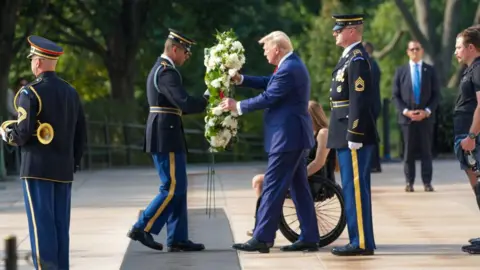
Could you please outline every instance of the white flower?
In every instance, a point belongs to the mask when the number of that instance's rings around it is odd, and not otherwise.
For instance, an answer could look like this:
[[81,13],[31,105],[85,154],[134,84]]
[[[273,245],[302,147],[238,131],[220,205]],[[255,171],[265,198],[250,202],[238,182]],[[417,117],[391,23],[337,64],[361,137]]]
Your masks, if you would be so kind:
[[240,69],[241,65],[241,63],[237,54],[231,54],[227,56],[226,63],[225,65],[229,68]]
[[210,82],[211,86],[215,88],[219,88],[221,87],[222,79],[223,78],[218,78]]
[[220,143],[223,143],[219,140],[221,140],[220,138],[216,136],[212,136],[210,139],[210,142],[211,146],[215,147],[219,147],[223,145]]
[[214,127],[215,125],[215,121],[212,117],[207,123],[207,126],[210,127]]
[[219,52],[226,49],[226,47],[222,44],[221,43],[217,45],[216,48],[216,52]]
[[224,75],[222,78],[223,88],[229,88],[230,84],[231,77],[227,74],[228,75]]
[[230,77],[234,77],[237,73],[239,71],[236,69],[230,69],[229,68],[228,73]]
[[228,128],[236,129],[237,127],[237,122],[235,118],[234,118],[230,115],[226,117],[225,118],[222,122],[222,126],[224,126]]
[[224,129],[220,134],[222,140],[221,141],[223,142],[223,146],[227,145],[230,140],[232,136],[232,135],[228,129]]
[[233,111],[230,111],[230,114],[235,117],[238,117],[238,113]]
[[240,44],[242,43],[238,41],[234,41],[232,44],[231,48],[233,49],[231,50],[242,50],[244,49],[242,44]]
[[223,109],[219,106],[218,106],[214,108],[213,107],[212,112],[213,114],[218,116],[222,115],[223,111]]

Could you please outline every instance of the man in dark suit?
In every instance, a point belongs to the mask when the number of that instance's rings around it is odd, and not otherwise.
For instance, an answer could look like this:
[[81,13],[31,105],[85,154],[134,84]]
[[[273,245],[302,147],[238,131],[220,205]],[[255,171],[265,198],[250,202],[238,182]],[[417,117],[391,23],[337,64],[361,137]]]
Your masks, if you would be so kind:
[[[362,45],[364,46],[365,50],[368,54],[371,66],[372,82],[373,104],[372,112],[376,123],[381,111],[381,99],[380,86],[381,72],[378,64],[373,57],[374,47],[370,42],[363,42]],[[374,148],[372,156],[371,169],[372,172],[381,172],[381,168],[379,148],[379,143],[377,143]]]
[[191,47],[195,42],[179,32],[169,28],[170,32],[166,41],[164,52],[157,60],[150,72],[147,79],[147,96],[150,109],[146,125],[144,150],[151,154],[160,179],[160,189],[157,195],[139,217],[132,229],[128,232],[128,237],[139,242],[148,247],[157,250],[162,250],[164,246],[153,239],[152,234],[158,235],[162,228],[167,224],[167,244],[169,252],[188,251],[200,251],[205,248],[203,244],[190,242],[188,235],[187,200],[186,146],[181,114],[191,114],[203,112],[207,105],[206,97],[194,97],[189,95],[182,84],[182,78],[175,66],[180,66],[189,59],[191,52]]
[[268,164],[264,179],[263,188],[254,231],[253,238],[245,243],[233,244],[234,249],[246,251],[258,251],[266,254],[273,244],[280,218],[284,200],[289,189],[296,208],[300,224],[301,233],[298,242],[282,247],[281,251],[318,251],[319,234],[315,209],[307,178],[306,157],[309,150],[314,146],[314,134],[311,119],[308,112],[308,104],[310,96],[310,80],[308,70],[300,57],[295,54],[290,40],[286,34],[280,31],[275,31],[266,36],[258,42],[263,45],[265,55],[270,64],[277,66],[273,75],[264,77],[235,75],[233,79],[242,86],[266,90],[255,97],[237,102],[232,99],[224,99],[221,104],[224,109],[236,111],[241,115],[257,110],[265,110],[264,116],[265,134],[265,150],[268,154]]
[[333,15],[336,21],[332,31],[337,45],[344,48],[342,56],[332,72],[332,81],[330,90],[331,112],[327,148],[336,149],[339,162],[349,238],[349,243],[344,246],[332,248],[332,254],[340,256],[373,255],[376,248],[373,229],[370,182],[370,165],[373,148],[378,142],[378,136],[372,111],[374,96],[369,58],[361,43],[363,31],[363,14],[349,14],[347,15]]
[[393,84],[393,101],[398,112],[398,123],[400,124],[404,141],[404,171],[406,179],[406,192],[414,192],[413,186],[415,179],[415,160],[417,155],[420,154],[421,160],[421,173],[425,191],[430,192],[434,191],[432,184],[432,157],[431,146],[433,138],[434,113],[437,107],[439,100],[439,82],[434,68],[422,61],[423,53],[423,49],[420,43],[416,41],[410,41],[408,44],[407,53],[410,59],[409,63],[398,68],[395,74]]

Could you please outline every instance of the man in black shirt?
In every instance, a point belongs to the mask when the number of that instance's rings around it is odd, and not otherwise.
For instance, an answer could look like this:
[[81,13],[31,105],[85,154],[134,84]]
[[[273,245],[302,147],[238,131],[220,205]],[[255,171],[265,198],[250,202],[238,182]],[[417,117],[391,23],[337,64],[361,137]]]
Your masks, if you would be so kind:
[[[479,178],[476,167],[479,163],[480,157],[480,151],[475,147],[480,144],[480,139],[477,137],[480,132],[480,29],[476,27],[470,27],[462,31],[456,38],[455,55],[459,63],[466,64],[467,67],[463,74],[459,87],[459,92],[454,111],[454,120],[455,150],[458,156],[462,157],[471,153],[475,160],[473,160],[474,166],[470,166],[460,158],[461,165],[461,169],[465,170],[477,199],[477,202],[480,209],[480,185]],[[471,245],[462,247],[463,251],[470,253],[480,254],[480,238],[470,240]]]

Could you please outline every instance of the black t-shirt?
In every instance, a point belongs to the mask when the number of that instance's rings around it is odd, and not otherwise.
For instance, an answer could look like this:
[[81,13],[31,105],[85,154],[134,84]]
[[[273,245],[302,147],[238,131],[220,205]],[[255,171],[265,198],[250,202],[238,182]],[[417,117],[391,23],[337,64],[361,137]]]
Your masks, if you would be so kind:
[[456,103],[454,111],[454,134],[457,135],[464,134],[468,134],[472,123],[473,119],[474,112],[477,106],[477,100],[476,93],[480,91],[480,57],[477,57],[469,67],[467,67],[463,74],[459,87],[459,92]]

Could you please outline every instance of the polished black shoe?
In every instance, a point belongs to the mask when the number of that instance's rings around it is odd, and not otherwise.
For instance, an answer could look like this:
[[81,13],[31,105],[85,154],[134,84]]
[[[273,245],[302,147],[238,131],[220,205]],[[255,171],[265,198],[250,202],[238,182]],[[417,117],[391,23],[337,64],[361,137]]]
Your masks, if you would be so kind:
[[469,240],[468,242],[473,245],[480,245],[480,236],[479,238],[475,238],[469,239]]
[[405,191],[408,192],[414,192],[413,184],[407,184],[405,188]]
[[239,243],[232,245],[232,248],[238,250],[250,252],[254,252],[257,251],[261,253],[269,253],[270,249],[273,245],[272,243],[268,243],[262,242],[259,241],[254,238],[251,238],[251,239],[244,243]]
[[349,244],[348,245],[341,247],[337,247],[332,249],[332,254],[339,256],[362,256],[374,255],[374,251],[372,250],[362,249],[355,247],[354,247]]
[[189,240],[188,241],[173,243],[174,244],[168,246],[167,251],[169,252],[196,251],[201,251],[205,249],[205,247],[203,244],[199,243],[195,243]]
[[153,238],[151,234],[139,229],[133,228],[127,233],[128,237],[135,241],[138,241],[143,244],[143,245],[155,250],[163,250],[163,245],[160,243],[156,242]]
[[318,247],[317,243],[310,243],[299,241],[297,241],[293,243],[293,244],[281,247],[280,250],[283,251],[289,252],[292,251],[307,251],[311,252],[314,251],[318,251]]
[[427,192],[434,192],[434,189],[432,185],[430,184],[425,184],[424,187],[424,191]]
[[462,251],[470,254],[480,254],[480,245],[472,245],[474,244],[470,245],[462,246]]

